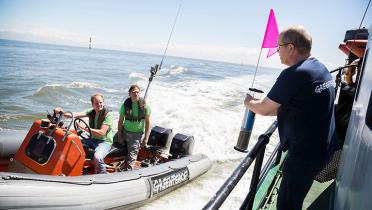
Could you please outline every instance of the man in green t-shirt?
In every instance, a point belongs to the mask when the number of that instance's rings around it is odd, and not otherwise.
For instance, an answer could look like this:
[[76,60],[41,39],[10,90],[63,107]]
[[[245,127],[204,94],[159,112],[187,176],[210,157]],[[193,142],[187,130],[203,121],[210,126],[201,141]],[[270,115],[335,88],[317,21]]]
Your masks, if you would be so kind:
[[140,98],[140,87],[137,85],[132,85],[129,89],[129,96],[121,106],[119,113],[120,115],[118,123],[118,135],[117,133],[118,142],[122,144],[126,141],[127,149],[128,153],[125,160],[124,170],[130,170],[134,169],[134,164],[139,152],[140,145],[145,146],[148,140],[150,128],[150,117],[151,111],[149,106],[145,104],[144,98]]
[[[111,110],[104,106],[104,97],[101,93],[97,93],[91,96],[91,100],[92,108],[86,110],[82,112],[74,113],[74,118],[89,117],[89,126],[92,134],[92,138],[86,140],[82,138],[82,143],[90,147],[95,150],[94,155],[94,159],[95,173],[106,173],[106,169],[104,159],[109,152],[113,141],[112,125],[113,119],[113,115]],[[55,111],[57,113],[63,112],[61,108],[56,108]],[[64,113],[64,117],[73,117],[68,113]],[[88,128],[78,125],[82,129],[88,131]]]

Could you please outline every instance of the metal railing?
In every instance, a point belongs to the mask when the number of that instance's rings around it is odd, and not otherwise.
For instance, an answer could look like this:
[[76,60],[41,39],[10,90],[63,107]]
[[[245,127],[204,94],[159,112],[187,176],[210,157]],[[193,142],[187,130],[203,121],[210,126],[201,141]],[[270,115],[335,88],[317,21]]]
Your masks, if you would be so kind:
[[277,127],[277,121],[274,121],[264,134],[260,135],[257,142],[252,149],[233,172],[230,176],[204,207],[203,206],[203,210],[214,210],[218,209],[223,203],[248,169],[255,159],[255,164],[250,186],[250,190],[240,208],[240,210],[247,209],[252,209],[253,205],[254,197],[256,193],[258,184],[260,180],[261,176],[261,168],[262,164],[267,143],[268,143],[271,136]]

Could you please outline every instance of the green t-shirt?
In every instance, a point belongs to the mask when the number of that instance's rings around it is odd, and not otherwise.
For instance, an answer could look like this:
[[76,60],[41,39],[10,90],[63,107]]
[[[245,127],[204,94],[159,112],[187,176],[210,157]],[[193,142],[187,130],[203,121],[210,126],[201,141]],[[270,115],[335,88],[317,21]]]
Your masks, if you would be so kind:
[[[103,138],[102,138],[95,136],[92,132],[92,138],[95,139],[101,140],[105,140],[106,142],[107,143],[111,145],[113,142],[113,135],[112,128],[113,118],[113,114],[110,110],[110,112],[108,112],[102,124],[103,125],[108,125],[109,127],[108,131],[104,136]],[[97,123],[98,117],[99,115],[96,114],[94,121],[94,125],[93,129],[100,129],[97,127]],[[89,112],[93,110],[92,109],[88,109],[86,110],[85,111],[85,115],[88,115]]]
[[[145,123],[144,119],[143,119],[139,121],[134,121],[124,120],[123,126],[125,130],[132,132],[143,132]],[[138,101],[133,103],[132,104],[132,113],[133,117],[138,117],[139,113],[138,112]],[[122,104],[119,111],[120,117],[123,116],[125,116],[125,108],[124,104]],[[149,106],[147,105],[145,105],[145,115],[149,115],[151,114],[151,110]]]

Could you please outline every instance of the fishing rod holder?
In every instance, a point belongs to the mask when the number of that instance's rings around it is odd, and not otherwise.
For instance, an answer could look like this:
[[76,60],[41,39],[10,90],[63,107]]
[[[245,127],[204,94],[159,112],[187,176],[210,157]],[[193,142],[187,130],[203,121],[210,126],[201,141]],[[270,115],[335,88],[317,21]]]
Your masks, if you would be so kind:
[[151,66],[150,70],[151,76],[149,77],[149,81],[152,81],[153,78],[157,73],[159,69],[159,65],[157,63],[155,66]]
[[151,66],[150,70],[150,74],[151,74],[148,80],[149,81],[147,86],[146,89],[144,97],[144,100],[148,99],[147,98],[147,94],[151,83],[153,79],[156,75],[158,71],[159,71],[161,67],[160,68],[158,64],[157,64],[153,66]]

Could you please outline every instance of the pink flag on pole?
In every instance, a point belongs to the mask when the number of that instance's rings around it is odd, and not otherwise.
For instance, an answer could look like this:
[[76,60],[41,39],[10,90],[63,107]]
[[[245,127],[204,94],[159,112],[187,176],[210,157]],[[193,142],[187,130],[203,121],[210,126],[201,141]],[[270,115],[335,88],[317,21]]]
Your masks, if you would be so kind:
[[267,53],[267,58],[276,53],[277,51],[277,45],[279,33],[277,25],[276,20],[273,9],[270,10],[269,18],[267,24],[265,33],[262,45],[262,48],[269,48],[268,55]]

